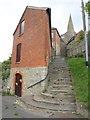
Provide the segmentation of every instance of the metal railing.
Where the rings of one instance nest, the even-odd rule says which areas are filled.
[[[39,84],[44,81],[48,78],[48,74],[47,73],[46,77],[38,82],[37,82],[32,85],[26,88],[29,89],[37,85],[38,84]]]

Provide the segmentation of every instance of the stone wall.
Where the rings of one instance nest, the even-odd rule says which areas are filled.
[[[84,40],[82,40],[78,43],[76,44],[72,44],[75,42],[73,42],[67,45],[67,57],[78,56],[85,56],[85,44]]]
[[[66,45],[62,39],[60,41],[60,56],[65,57],[66,57]]]
[[[57,56],[60,55],[60,46],[57,42],[56,40],[56,54]]]
[[[25,95],[29,95],[30,94],[30,90],[28,89],[27,88],[32,85],[40,81],[46,77],[48,72],[48,67],[44,66],[43,67],[39,67],[27,68],[11,68],[11,72],[9,81],[8,86],[12,87],[11,88],[10,92],[12,93],[10,94],[14,94],[15,92],[15,78],[16,80],[15,76],[17,73],[21,74],[22,78],[22,96]]]
[[[26,95],[33,95],[40,94],[42,92],[46,91],[46,90],[48,86],[48,75],[45,79],[45,80],[40,83],[39,83],[36,85],[28,89],[28,93],[30,93]]]

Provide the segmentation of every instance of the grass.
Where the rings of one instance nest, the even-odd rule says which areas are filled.
[[[69,65],[71,72],[74,84],[76,95],[77,101],[81,102],[82,104],[83,102],[86,107],[88,106],[88,70],[85,65],[85,58],[68,58],[66,59]]]

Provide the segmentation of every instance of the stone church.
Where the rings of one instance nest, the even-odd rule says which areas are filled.
[[[67,44],[72,37],[75,36],[76,32],[75,32],[73,23],[71,15],[70,15],[68,24],[67,28],[67,32],[65,33],[61,36],[64,42]]]
[[[42,80],[47,76],[48,72],[48,65],[51,60],[52,54],[52,48],[51,29],[51,9],[46,7],[33,7],[27,6],[19,22],[13,35],[14,36],[13,45],[12,55],[11,68],[10,78],[8,86],[10,86],[11,89],[10,90],[11,93],[21,97],[22,96],[30,94],[31,91],[28,88],[33,85]],[[44,88],[44,82],[43,84],[38,87],[43,86]]]

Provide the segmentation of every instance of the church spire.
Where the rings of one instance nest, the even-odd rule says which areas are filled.
[[[68,32],[69,32],[73,34],[75,33],[73,24],[71,14],[70,15],[68,24],[67,31]]]

